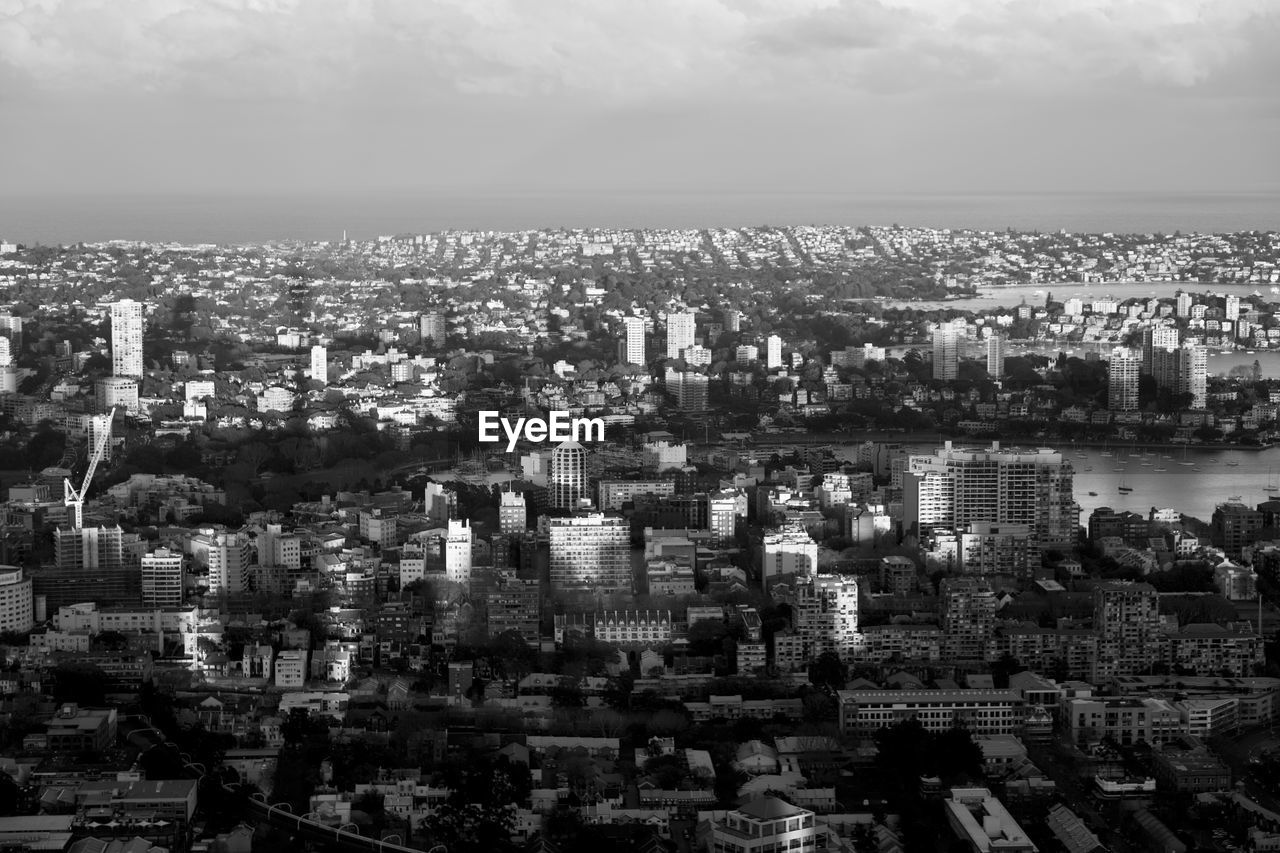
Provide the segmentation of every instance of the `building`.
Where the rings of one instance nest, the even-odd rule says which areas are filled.
[[[766,340],[766,369],[771,370],[779,369],[783,366],[782,357],[782,352],[783,342],[780,336],[776,335],[770,335]]]
[[[587,450],[576,441],[565,441],[553,450],[551,456],[549,484],[550,496],[550,506],[557,509],[577,509],[583,499],[588,497]]]
[[[1185,394],[1189,396],[1188,408],[1201,409],[1206,408],[1207,396],[1207,347],[1186,341],[1182,346],[1156,348],[1152,349],[1152,374],[1159,387],[1168,389],[1176,394]]]
[[[711,850],[715,853],[777,853],[781,851],[799,851],[803,853],[814,853],[818,848],[818,829],[814,812],[793,805],[777,797],[767,795],[750,801],[727,813],[724,818],[712,823]]]
[[[287,688],[301,688],[305,686],[309,672],[309,652],[305,649],[286,649],[280,651],[275,660],[274,669],[274,683],[276,687]]]
[[[1158,788],[1169,792],[1194,794],[1227,792],[1231,790],[1232,778],[1230,769],[1198,739],[1190,736],[1179,736],[1169,740],[1151,752],[1152,772],[1156,779]]]
[[[1238,501],[1233,500],[1217,505],[1211,519],[1211,537],[1213,545],[1220,548],[1233,560],[1241,559],[1244,548],[1255,543],[1263,527],[1264,517],[1262,513]]]
[[[1163,635],[1157,590],[1148,583],[1110,581],[1097,583],[1094,589],[1093,602],[1094,629],[1099,636],[1099,652],[1093,676],[1099,678],[1113,675],[1134,674],[1145,670],[1160,659]]]
[[[494,637],[510,632],[517,634],[526,642],[532,645],[538,644],[540,637],[540,601],[541,583],[535,579],[522,579],[503,574],[486,597],[486,607],[489,636]]]
[[[111,335],[112,375],[118,377],[141,377],[144,371],[143,352],[143,304],[130,299],[125,299],[110,305]]]
[[[0,632],[11,632],[24,635],[31,630],[34,624],[34,605],[32,581],[24,578],[22,568],[17,566],[0,565]]]
[[[1142,332],[1142,365],[1141,370],[1144,375],[1154,375],[1155,352],[1172,350],[1177,348],[1179,344],[1179,332],[1175,326],[1146,326]]]
[[[499,528],[501,534],[508,535],[522,533],[527,527],[527,506],[523,492],[505,491],[500,494],[499,517]]]
[[[598,499],[597,508],[603,511],[610,512],[620,511],[626,504],[633,503],[637,497],[644,496],[673,497],[675,493],[675,480],[600,480],[597,486]]]
[[[115,741],[119,716],[116,709],[96,709],[82,708],[75,704],[69,703],[61,706],[47,725],[46,734],[49,750],[59,753],[101,753],[111,748]]]
[[[1018,577],[1029,577],[1033,568],[1039,565],[1038,553],[1032,560],[1033,544],[1030,526],[1025,524],[993,524],[985,522],[975,522],[961,527],[958,533],[959,570],[965,574],[983,575],[994,574],[1011,574]]]
[[[472,564],[472,546],[473,540],[472,531],[467,520],[451,520],[448,524],[443,544],[446,580],[469,586],[471,578]]]
[[[165,607],[175,607],[181,605],[184,595],[183,554],[164,548],[160,548],[155,551],[142,557],[141,564],[141,582],[142,602],[144,606],[160,608]]]
[[[210,595],[237,594],[246,591],[249,567],[252,561],[252,545],[247,532],[213,531],[192,536],[191,547],[198,563],[203,556],[208,568],[208,591]]]
[[[898,690],[864,689],[838,691],[841,729],[847,736],[871,736],[881,727],[892,726],[905,720],[916,719],[928,731],[940,733],[957,726],[964,726],[975,735],[1005,735],[1018,733],[1024,721],[1025,701],[1017,690],[1001,689],[960,688],[956,689],[906,689]]]
[[[683,469],[687,464],[687,448],[685,444],[666,441],[652,441],[643,444],[641,450],[641,460],[642,468],[658,472]]]
[[[311,347],[310,354],[310,363],[309,376],[312,380],[327,384],[328,380],[327,347],[318,344]]]
[[[1112,351],[1108,366],[1108,408],[1113,411],[1136,411],[1139,406],[1139,380],[1141,363],[1140,358],[1134,351],[1123,347],[1117,347]]]
[[[989,584],[979,577],[948,577],[942,579],[939,590],[940,624],[943,633],[944,653],[947,658],[960,661],[980,661],[986,659],[986,644],[995,631],[996,598]]]
[[[802,525],[791,525],[766,533],[763,539],[761,573],[763,587],[767,590],[775,583],[800,578],[811,578],[817,571],[818,544]]]
[[[708,526],[712,534],[712,544],[718,546],[729,546],[735,541],[738,516],[745,517],[745,493],[735,489],[722,489],[708,494]]]
[[[907,536],[918,536],[925,526],[953,527],[979,522],[1028,525],[1038,549],[1073,547],[1080,513],[1073,494],[1074,470],[1058,451],[1048,450],[1002,449],[997,441],[988,449],[956,448],[948,441],[931,455],[909,455],[903,477],[903,526]]]
[[[630,560],[630,526],[626,519],[593,513],[549,520],[550,560],[550,580],[554,590],[584,589],[602,592],[630,592],[632,588]]]
[[[284,412],[290,411],[293,407],[295,396],[290,389],[280,386],[269,386],[258,398],[257,404],[260,411],[269,412],[269,411]]]
[[[645,323],[643,319],[638,317],[627,317],[623,319],[624,333],[624,341],[625,363],[633,365],[646,365],[645,330]]]
[[[117,524],[109,527],[59,528],[54,533],[55,565],[43,569],[32,577],[35,594],[44,596],[48,610],[52,613],[59,607],[87,601],[96,601],[103,604],[137,604],[140,598],[140,574],[137,568],[126,565],[123,531]]]
[[[988,375],[993,379],[1001,379],[1004,371],[1005,347],[1005,341],[1003,336],[999,334],[993,334],[987,339],[986,350],[986,367]]]
[[[1140,741],[1152,746],[1179,735],[1182,729],[1180,713],[1173,705],[1161,699],[1125,697],[1084,697],[1064,699],[1059,716],[1074,743],[1082,747],[1093,745],[1107,739],[1121,745],[1132,745]]]
[[[967,843],[972,853],[1037,853],[1038,849],[1001,802],[987,788],[953,788],[944,803],[948,824],[959,839]]]
[[[678,359],[683,357],[684,350],[695,343],[696,327],[696,316],[693,312],[669,313],[667,319],[667,359]]]
[[[438,312],[428,312],[421,315],[419,319],[419,332],[423,346],[436,349],[444,348],[446,341],[446,323],[444,315]]]
[[[774,639],[776,665],[781,672],[794,671],[807,666],[824,653],[834,653],[843,661],[851,661],[862,649],[862,640],[858,627],[858,586],[856,577],[820,574],[809,578],[799,579],[794,583],[789,598],[792,608],[792,624],[790,630],[777,633]]]
[[[107,413],[117,406],[122,407],[131,413],[139,410],[139,389],[138,382],[130,377],[118,376],[100,378],[96,383],[95,388],[99,410]]]
[[[965,321],[944,322],[935,327],[932,333],[932,374],[934,380],[949,381],[957,379],[960,351],[967,337]]]
[[[667,367],[664,376],[664,386],[667,392],[674,400],[675,405],[679,410],[689,413],[700,413],[707,410],[709,383],[707,375],[686,370],[680,371]]]

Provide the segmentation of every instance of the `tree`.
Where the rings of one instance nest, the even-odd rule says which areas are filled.
[[[828,685],[835,689],[843,689],[847,681],[847,668],[836,653],[829,651],[825,651],[818,656],[809,667],[809,678],[811,683],[817,686]]]

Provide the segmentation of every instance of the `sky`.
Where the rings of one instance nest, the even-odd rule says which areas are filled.
[[[304,192],[309,190],[428,189],[460,193],[553,192],[559,193],[798,192],[1280,191],[1280,0],[554,0],[0,0],[0,197],[47,194]]]

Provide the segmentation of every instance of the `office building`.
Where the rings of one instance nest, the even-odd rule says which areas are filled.
[[[502,534],[509,535],[522,533],[527,528],[527,506],[523,492],[503,491],[500,496],[499,515],[499,529]]]
[[[962,320],[941,323],[934,328],[932,335],[932,371],[933,379],[945,381],[955,380],[958,375],[958,366],[961,350],[967,337],[966,324]]]
[[[926,731],[940,733],[961,725],[977,736],[1016,734],[1023,727],[1026,703],[1018,690],[972,688],[932,689],[855,689],[838,691],[841,729],[846,736],[863,737],[872,735],[881,728],[912,719],[917,719]]]
[[[797,851],[801,853],[814,853],[818,848],[818,829],[814,812],[798,807],[774,796],[765,795],[749,801],[726,814],[722,820],[715,820],[712,824],[711,852],[716,853],[779,853],[783,851]]]
[[[144,606],[159,608],[181,606],[184,596],[183,554],[165,548],[161,548],[141,558],[141,598]]]
[[[467,520],[449,520],[443,544],[446,580],[468,586],[471,580],[473,535]]]
[[[783,340],[777,335],[770,335],[766,341],[766,368],[770,370],[780,369],[783,365],[782,358],[782,350]]]
[[[446,343],[446,324],[444,315],[439,312],[428,312],[421,315],[419,319],[419,331],[423,346],[428,348],[439,349],[444,347]]]
[[[645,328],[645,323],[643,319],[638,317],[626,317],[623,322],[625,338],[625,362],[634,365],[646,365]]]
[[[986,369],[989,376],[993,379],[1001,379],[1004,371],[1005,347],[1005,340],[999,333],[990,335],[986,343]]]
[[[141,377],[143,373],[143,304],[130,299],[125,299],[110,305],[112,371],[113,375],[119,377]]]
[[[1112,351],[1108,364],[1108,408],[1112,411],[1136,411],[1139,406],[1139,379],[1141,363],[1139,357],[1130,349],[1118,347]]]
[[[818,544],[802,525],[790,525],[784,528],[765,533],[762,544],[762,568],[761,573],[763,585],[766,590],[778,582],[791,582],[798,579],[812,577],[817,571]]]
[[[565,441],[553,450],[551,456],[549,481],[550,507],[558,509],[577,509],[584,498],[588,498],[587,451],[579,442]]]
[[[986,659],[986,645],[994,633],[996,610],[996,599],[989,583],[981,577],[943,577],[939,591],[940,623],[943,634],[944,654],[948,659],[960,661],[981,661]]]
[[[137,412],[139,408],[139,389],[138,382],[133,378],[122,376],[103,377],[96,382],[95,387],[99,411],[108,412],[117,407],[122,407],[130,412]]]
[[[582,589],[603,592],[630,592],[632,588],[630,560],[630,526],[626,519],[593,513],[549,520],[550,562],[550,579],[555,590]]]
[[[1047,449],[1002,449],[997,441],[989,449],[957,448],[949,441],[931,455],[909,455],[903,478],[903,525],[907,535],[918,535],[925,526],[953,527],[980,522],[1028,525],[1039,549],[1072,547],[1075,543],[1079,512],[1073,496],[1074,470],[1060,453]]]
[[[695,343],[696,323],[696,315],[692,312],[667,314],[667,359],[674,359],[683,358],[684,350]]]
[[[7,565],[0,565],[0,632],[9,632],[24,634],[30,631],[34,624],[34,601],[32,580],[25,579],[22,567]]]
[[[311,347],[310,354],[310,359],[309,378],[327,385],[328,379],[327,348],[318,344]]]

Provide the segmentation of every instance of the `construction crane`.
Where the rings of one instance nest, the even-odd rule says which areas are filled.
[[[88,467],[79,491],[74,488],[69,478],[64,478],[64,505],[71,509],[70,518],[72,529],[78,530],[83,527],[83,507],[86,495],[96,469],[103,457],[111,436],[111,427],[115,411],[113,407],[108,414],[93,416],[93,421],[102,425],[96,444],[91,450]]]

